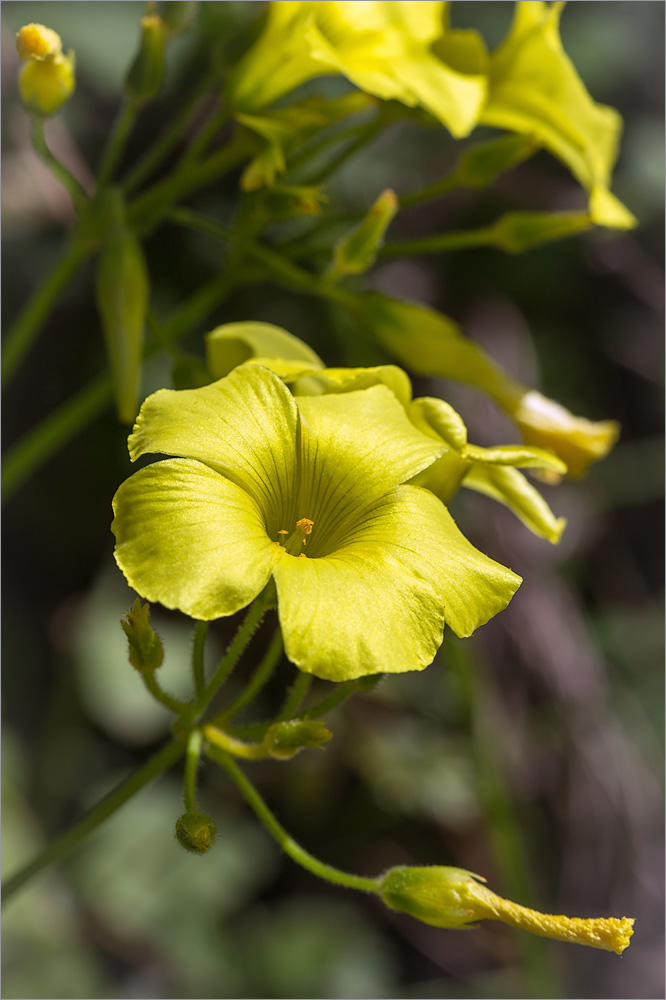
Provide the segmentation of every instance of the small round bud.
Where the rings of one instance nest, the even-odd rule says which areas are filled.
[[[26,109],[46,117],[53,115],[72,95],[75,89],[74,56],[72,51],[66,55],[56,54],[40,60],[30,59],[21,70],[19,77],[19,92],[21,100]]]
[[[61,53],[62,48],[61,37],[54,31],[38,23],[31,23],[21,28],[16,37],[16,46],[19,57],[25,61],[32,60],[41,61],[47,58]]]
[[[196,812],[186,812],[177,819],[175,829],[176,837],[181,846],[188,852],[199,855],[206,854],[214,844],[217,833],[217,827],[211,817],[204,813]]]

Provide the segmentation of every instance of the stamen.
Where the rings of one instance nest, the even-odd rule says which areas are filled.
[[[289,536],[283,539],[278,538],[277,544],[281,547],[284,541],[284,547],[287,552],[292,555],[299,555],[305,557],[305,553],[299,550],[306,545],[307,538],[312,532],[314,522],[308,518],[300,518],[296,523],[294,530],[290,533],[287,529],[280,529],[277,534],[283,536]]]

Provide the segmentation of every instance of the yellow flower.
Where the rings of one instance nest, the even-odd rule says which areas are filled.
[[[467,135],[475,125],[485,96],[486,81],[483,76],[459,72],[442,62],[431,50],[431,45],[441,34],[445,3],[440,0],[317,0],[283,0],[270,4],[266,28],[232,75],[228,97],[238,111],[253,111],[265,107],[307,80],[324,75],[341,74],[365,92],[386,100],[395,99],[409,106],[423,107],[446,125],[455,137]]]
[[[55,113],[71,96],[75,87],[74,64],[74,55],[71,50],[66,56],[62,52],[62,45],[60,37],[56,32],[40,24],[32,23],[21,28],[17,35],[16,44],[19,57],[26,62],[19,75],[19,92],[21,100],[27,110],[48,117]]]

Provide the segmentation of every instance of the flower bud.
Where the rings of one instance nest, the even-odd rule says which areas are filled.
[[[183,848],[190,853],[201,855],[205,854],[213,847],[217,834],[217,827],[211,817],[204,813],[198,812],[186,812],[179,817],[175,826],[175,834],[178,841]]]
[[[521,253],[549,242],[556,241],[592,228],[594,224],[591,216],[588,212],[558,213],[518,211],[507,213],[501,217],[491,226],[496,246],[508,253]]]
[[[16,37],[16,46],[19,57],[24,61],[33,60],[41,61],[50,57],[61,53],[62,45],[60,36],[53,30],[37,23],[31,23],[21,28]]]
[[[328,277],[336,279],[347,274],[362,274],[374,263],[377,252],[383,241],[384,233],[398,210],[398,203],[395,193],[387,188],[372,206],[362,221],[339,241],[334,248],[334,258],[328,273]]]
[[[125,89],[129,98],[139,102],[145,102],[155,97],[161,88],[164,72],[166,32],[163,20],[159,16],[151,14],[141,18],[141,36],[138,51],[130,67],[125,80]]]
[[[452,929],[464,928],[481,919],[500,920],[512,926],[528,930],[535,934],[573,943],[583,944],[619,954],[629,945],[633,930],[634,920],[629,918],[571,918],[566,916],[543,914],[501,898],[479,882],[486,881],[468,871],[450,867],[434,866],[430,867],[397,867],[389,870],[380,881],[379,895],[388,907],[437,927]]]
[[[61,39],[57,33],[39,24],[31,24],[22,28],[17,35],[17,50],[20,58],[26,61],[19,74],[19,92],[21,100],[28,111],[47,117],[53,115],[71,96],[75,89],[74,54],[71,50],[67,55],[62,53]]]
[[[118,416],[122,422],[131,424],[137,414],[139,383],[143,351],[144,328],[149,294],[147,270],[141,245],[126,224],[122,199],[118,191],[112,189],[107,192],[101,208],[104,238],[98,264],[96,287],[97,304],[103,328],[113,378]]]
[[[455,177],[457,181],[467,187],[478,189],[490,186],[498,176],[530,157],[540,148],[540,144],[534,136],[509,134],[490,141],[473,146],[462,154],[455,171]]]
[[[271,756],[278,759],[289,759],[304,748],[320,748],[332,738],[332,734],[320,720],[314,719],[302,719],[274,723],[268,730],[265,737],[265,744]]]
[[[129,662],[140,672],[153,671],[161,666],[163,659],[163,647],[159,636],[155,633],[150,624],[150,607],[148,603],[142,605],[141,601],[138,597],[131,610],[120,623],[126,635],[129,645]]]

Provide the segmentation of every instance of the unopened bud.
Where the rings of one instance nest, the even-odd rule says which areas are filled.
[[[20,58],[26,61],[19,74],[19,92],[21,100],[26,109],[45,117],[53,115],[71,96],[75,88],[74,53],[63,54],[60,36],[54,31],[39,24],[30,24],[22,28],[17,35],[17,50]]]
[[[196,812],[186,812],[177,819],[175,829],[175,834],[178,841],[183,848],[190,853],[201,855],[206,854],[212,847],[215,841],[217,833],[217,827],[211,817],[204,813]]]
[[[395,193],[388,188],[375,202],[359,225],[354,228],[337,243],[334,249],[334,256],[328,276],[334,280],[347,274],[362,274],[373,264],[384,237],[385,231],[398,210],[398,202]]]
[[[150,625],[150,607],[149,603],[143,604],[138,597],[131,610],[120,623],[128,640],[129,646],[129,662],[140,672],[153,671],[161,666],[163,659],[163,648],[161,640]]]
[[[167,0],[160,4],[160,16],[167,30],[172,33],[177,33],[186,30],[193,18],[197,4],[191,0]]]
[[[491,185],[497,177],[536,153],[540,146],[539,142],[532,135],[514,135],[510,134],[472,147],[463,153],[455,171],[455,178],[468,188],[483,188]]]
[[[163,20],[157,15],[151,14],[141,18],[141,36],[138,51],[126,77],[125,84],[126,93],[131,99],[141,102],[147,101],[156,96],[162,85],[164,71],[166,31]]]
[[[514,927],[525,929],[535,934],[568,942],[582,944],[620,954],[629,945],[635,920],[628,918],[572,918],[562,915],[543,914],[499,897],[480,882],[486,881],[468,871],[450,867],[435,866],[431,867],[398,867],[389,870],[380,881],[379,894],[388,907],[411,916],[433,926],[451,929],[461,929],[483,919],[500,920]]]
[[[302,719],[274,723],[267,731],[265,739],[265,744],[271,756],[278,759],[290,759],[303,748],[320,748],[332,738],[332,734],[320,720],[312,719]]]
[[[508,213],[500,217],[491,227],[495,243],[499,248],[509,253],[521,253],[541,245],[568,237],[592,228],[594,224],[588,212],[564,213],[556,213],[519,211]]]

